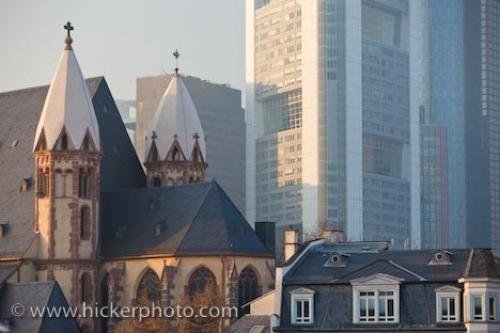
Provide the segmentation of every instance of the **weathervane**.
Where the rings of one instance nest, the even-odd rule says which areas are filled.
[[[175,56],[175,61],[176,65],[175,70],[176,75],[178,75],[179,70],[178,65],[178,60],[180,56],[180,54],[178,50],[176,48],[174,52],[173,53],[174,58]]]
[[[64,25],[64,29],[67,30],[67,35],[65,41],[66,46],[65,49],[70,50],[72,49],[71,45],[73,41],[72,37],[71,36],[71,31],[74,30],[74,27],[72,26],[70,21],[69,21]]]

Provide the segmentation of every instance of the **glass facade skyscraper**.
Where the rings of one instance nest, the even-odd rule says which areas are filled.
[[[274,220],[281,226],[292,224],[302,227],[305,234],[313,234],[323,227],[345,231],[349,240],[388,239],[399,247],[420,247],[419,146],[418,106],[414,119],[410,110],[417,105],[411,103],[410,88],[413,76],[410,64],[410,3],[404,0],[287,0],[255,1],[247,0],[247,216],[248,220]]]

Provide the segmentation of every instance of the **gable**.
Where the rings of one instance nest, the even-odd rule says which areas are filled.
[[[378,273],[370,276],[363,277],[351,280],[351,284],[354,285],[382,285],[399,284],[405,280],[397,277],[382,273]]]

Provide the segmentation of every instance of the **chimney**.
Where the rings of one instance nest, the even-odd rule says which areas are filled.
[[[263,221],[255,222],[255,231],[258,237],[261,241],[273,254],[276,253],[275,222]]]
[[[299,233],[297,229],[292,226],[288,226],[285,230],[285,246],[284,251],[285,257],[285,261],[288,261],[298,250],[300,244],[299,243]]]

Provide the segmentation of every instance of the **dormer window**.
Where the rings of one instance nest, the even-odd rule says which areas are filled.
[[[291,324],[312,324],[314,319],[314,291],[310,289],[304,288],[301,288],[291,291]]]
[[[427,264],[432,265],[451,265],[452,263],[452,252],[444,250],[438,249],[440,250],[435,250],[431,259],[429,263]]]
[[[400,310],[399,297],[399,290],[400,284],[403,280],[385,274],[379,273],[368,277],[364,277],[350,281],[353,286],[353,319],[354,323],[398,323]]]
[[[329,257],[327,261],[324,265],[326,267],[345,267],[347,264],[347,262],[349,255],[343,253],[337,252],[333,252]]]
[[[446,286],[436,289],[436,318],[437,322],[458,322],[460,319],[460,294],[461,290],[459,288],[451,286]]]

